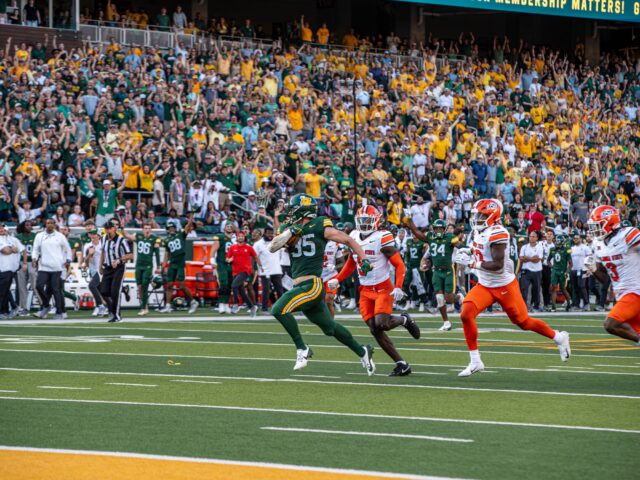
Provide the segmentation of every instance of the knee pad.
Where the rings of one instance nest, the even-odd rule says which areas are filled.
[[[440,308],[446,305],[444,294],[438,293],[440,294],[436,294],[436,297],[437,307]]]

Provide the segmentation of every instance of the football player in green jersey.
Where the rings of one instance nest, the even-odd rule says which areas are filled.
[[[27,285],[30,284],[33,294],[37,296],[36,285],[37,270],[32,264],[32,252],[35,235],[32,230],[33,225],[31,220],[26,220],[16,227],[16,238],[24,245],[25,249],[23,255],[26,255],[26,259],[27,263],[26,268],[23,264],[17,273],[17,284],[19,296],[19,315],[28,315],[29,311],[28,306],[28,292]]]
[[[452,262],[453,251],[459,240],[455,234],[446,232],[446,223],[440,219],[436,220],[433,224],[433,233],[426,234],[416,227],[411,218],[406,218],[405,222],[416,238],[427,244],[427,251],[430,258],[432,271],[432,283],[436,296],[437,307],[440,312],[443,322],[440,331],[449,331],[452,327],[451,323],[448,318],[447,309],[447,304],[451,304],[455,303],[456,279],[455,267]]]
[[[160,268],[160,261],[159,248],[161,244],[161,239],[152,234],[152,228],[150,223],[143,224],[142,233],[129,234],[125,232],[124,227],[121,231],[122,235],[128,240],[133,242],[136,259],[135,268],[135,279],[141,308],[137,315],[143,316],[148,314],[148,306],[149,286],[151,282],[153,271],[154,257],[157,268]]]
[[[232,280],[232,274],[231,265],[226,260],[226,255],[229,248],[232,244],[232,239],[234,232],[234,226],[232,222],[226,222],[223,233],[214,234],[211,255],[211,263],[216,273],[218,285],[218,314],[231,313],[229,305],[230,291]]]
[[[189,306],[189,313],[194,313],[198,307],[198,303],[193,297],[191,292],[184,283],[186,266],[186,239],[188,235],[194,228],[192,220],[192,216],[188,216],[188,222],[180,232],[174,222],[168,223],[166,228],[168,234],[164,241],[165,253],[161,271],[166,273],[167,287],[165,293],[165,306],[159,313],[169,313],[173,311],[172,305],[173,293],[173,284],[176,282],[184,294]]]
[[[551,275],[550,279],[551,291],[551,307],[552,311],[556,311],[556,303],[558,290],[561,289],[566,301],[566,310],[568,311],[571,305],[570,296],[567,289],[567,273],[570,267],[571,261],[571,249],[568,243],[568,238],[564,235],[557,235],[554,246],[550,248],[548,260],[551,267]]]
[[[318,206],[315,198],[306,194],[297,194],[291,198],[288,205],[286,222],[281,226],[281,233],[272,240],[269,248],[273,252],[285,247],[290,255],[293,283],[293,288],[284,293],[271,308],[271,313],[280,322],[291,337],[297,349],[296,363],[293,370],[299,370],[305,367],[312,355],[312,351],[303,339],[293,312],[300,311],[313,323],[320,327],[325,335],[332,336],[357,354],[369,375],[373,375],[375,366],[372,360],[373,348],[369,345],[365,347],[355,340],[349,330],[333,319],[324,300],[325,294],[321,275],[324,262],[324,252],[327,242],[331,240],[349,247],[360,258],[360,269],[365,273],[371,272],[371,265],[362,248],[349,236],[334,228],[330,219],[317,216]]]
[[[408,293],[411,299],[407,308],[413,308],[413,302],[419,303],[419,312],[424,312],[424,307],[427,303],[427,295],[424,278],[424,272],[421,270],[422,260],[425,253],[425,243],[414,236],[406,241],[405,257],[404,261],[406,266],[407,271],[403,287],[403,290]]]

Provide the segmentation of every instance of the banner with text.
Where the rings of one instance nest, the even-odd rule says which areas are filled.
[[[457,7],[494,10],[508,12],[552,15],[615,21],[640,22],[640,0],[398,0],[405,2],[440,5],[452,7]]]

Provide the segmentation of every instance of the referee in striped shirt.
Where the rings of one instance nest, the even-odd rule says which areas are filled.
[[[101,240],[100,272],[102,276],[100,287],[100,292],[107,303],[110,315],[108,322],[117,322],[121,321],[120,310],[120,301],[125,270],[125,265],[127,261],[132,260],[133,254],[131,250],[127,239],[117,233],[119,226],[119,222],[114,219],[108,221],[105,227],[106,231]]]

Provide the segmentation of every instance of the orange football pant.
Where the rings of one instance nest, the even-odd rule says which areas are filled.
[[[524,300],[521,294],[518,282],[514,279],[511,283],[502,287],[491,288],[478,284],[471,289],[464,299],[461,314],[461,319],[465,337],[469,350],[477,350],[477,344],[478,332],[476,322],[478,314],[496,302],[500,304],[505,313],[513,323],[523,330],[530,330],[552,339],[555,335],[555,331],[542,320],[530,317]]]
[[[394,300],[391,294],[394,287],[389,279],[376,285],[370,286],[360,286],[359,290],[360,294],[359,307],[362,318],[365,322],[373,318],[378,314],[392,314]]]
[[[608,317],[621,323],[628,323],[636,332],[640,333],[640,295],[633,293],[628,293],[618,300],[608,315]]]

